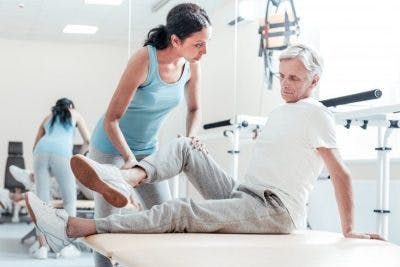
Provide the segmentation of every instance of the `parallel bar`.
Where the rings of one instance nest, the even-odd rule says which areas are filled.
[[[327,107],[342,105],[351,103],[358,102],[375,99],[380,98],[382,95],[382,91],[378,89],[374,89],[374,90],[367,91],[355,94],[339,97],[325,100],[321,101],[320,102]]]
[[[229,119],[227,120],[225,120],[212,123],[206,124],[204,124],[203,128],[206,129],[208,129],[220,127],[232,125],[231,120]]]
[[[378,89],[374,89],[374,90],[367,91],[360,93],[329,99],[320,101],[321,103],[327,107],[342,105],[357,102],[363,101],[380,98],[382,95],[382,91]],[[225,120],[212,123],[204,124],[203,127],[205,129],[209,129],[231,125],[235,123],[236,122],[231,119],[227,119],[229,120]]]

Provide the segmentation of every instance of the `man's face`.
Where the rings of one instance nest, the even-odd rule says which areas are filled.
[[[319,78],[316,74],[314,77],[308,77],[308,72],[301,60],[297,58],[292,59],[284,59],[280,61],[279,67],[280,77],[281,95],[286,103],[294,103],[302,99],[309,97],[313,88],[318,84]]]

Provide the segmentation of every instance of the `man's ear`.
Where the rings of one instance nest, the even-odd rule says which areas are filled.
[[[180,38],[174,34],[172,34],[170,38],[171,38],[171,43],[173,47],[176,47],[181,46],[182,42]]]
[[[312,84],[311,82],[312,87],[313,87],[317,86],[320,79],[321,78],[317,75],[314,75],[313,79],[312,80]]]

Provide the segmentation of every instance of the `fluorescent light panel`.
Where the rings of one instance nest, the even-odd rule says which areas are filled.
[[[82,25],[77,25],[67,24],[63,30],[64,33],[79,34],[94,34],[97,32],[98,28],[99,27],[94,26]]]
[[[90,5],[116,5],[114,6],[121,5],[123,1],[124,0],[85,0],[85,4]]]

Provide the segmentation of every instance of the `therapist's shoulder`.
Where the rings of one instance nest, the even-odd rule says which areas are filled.
[[[148,49],[146,46],[138,49],[133,53],[129,61],[129,64],[134,63],[142,64],[147,65],[149,64],[149,56]]]

